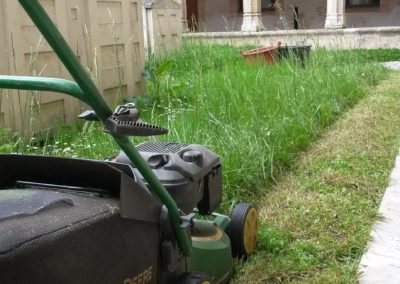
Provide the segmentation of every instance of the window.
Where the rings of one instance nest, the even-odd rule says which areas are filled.
[[[277,0],[261,0],[261,10],[264,11],[271,11],[275,10],[275,6],[274,5],[276,1]],[[243,11],[243,0],[239,0],[238,3],[238,12],[242,13]]]
[[[263,11],[267,11],[274,10],[275,8],[274,3],[275,5],[275,0],[261,0],[261,10]]]
[[[346,0],[346,7],[350,8],[365,7],[379,7],[380,5],[380,0]]]

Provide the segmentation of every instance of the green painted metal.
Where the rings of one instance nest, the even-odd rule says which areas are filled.
[[[104,122],[112,115],[112,111],[109,107],[85,69],[81,64],[63,37],[38,1],[39,0],[18,0],[42,34],[61,60],[82,91],[74,94],[74,97],[80,96],[82,92],[84,95],[84,100],[96,113],[100,119]],[[174,232],[177,238],[180,247],[185,256],[189,256],[191,252],[191,245],[190,238],[185,229],[181,228],[181,221],[178,209],[175,202],[160,182],[134,146],[126,136],[112,135],[117,143],[137,168],[149,184],[151,190],[163,203],[167,207]],[[23,89],[32,89],[37,90],[35,82],[24,82],[27,83]]]
[[[214,219],[214,223],[218,225],[222,230],[226,231],[231,222],[230,216],[229,218],[228,216],[221,214],[217,213],[213,213]]]
[[[84,94],[78,85],[74,82],[62,79],[57,78],[43,77],[34,77],[16,76],[12,76],[0,75],[0,88],[9,89],[29,90],[36,91],[49,91],[61,93],[69,95],[81,100],[86,103],[88,103]]]
[[[218,284],[223,283],[228,283],[232,275],[233,269],[233,262],[230,239],[225,232],[219,227],[220,232],[219,236],[201,237],[192,237],[192,254],[187,260],[188,272],[201,272],[214,277],[212,282]],[[200,222],[210,222],[208,221],[197,221]]]

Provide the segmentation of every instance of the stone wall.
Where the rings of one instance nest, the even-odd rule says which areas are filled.
[[[284,44],[286,43],[290,45],[302,42],[310,44],[314,47],[321,47],[331,49],[369,48],[400,48],[400,27],[380,27],[376,28],[356,28],[333,30],[321,29],[299,30],[289,30],[269,31],[249,33],[237,32],[198,33],[189,33],[184,35],[184,40],[189,40],[195,43],[205,43],[232,44],[237,46],[251,44],[258,46],[267,46],[274,44],[280,41]]]
[[[144,24],[145,48],[148,54],[167,52],[180,46],[182,32],[184,25],[182,17],[182,8],[181,4],[173,0],[159,0],[155,2],[152,0],[144,0],[143,18]]]

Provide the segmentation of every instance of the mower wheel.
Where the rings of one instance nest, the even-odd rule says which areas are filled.
[[[258,214],[256,209],[251,205],[247,203],[238,203],[234,208],[231,215],[231,223],[228,228],[227,233],[231,240],[232,252],[233,256],[245,260],[255,251],[257,239],[258,229]]]
[[[212,284],[211,279],[209,276],[203,273],[184,273],[179,279],[179,284]]]

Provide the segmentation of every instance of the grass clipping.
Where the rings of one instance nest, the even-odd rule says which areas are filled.
[[[399,148],[400,118],[400,92],[398,86],[400,76],[398,72],[370,91],[368,96],[336,123],[306,152],[302,154],[292,170],[277,182],[273,190],[265,194],[259,204],[262,225],[260,233],[259,251],[246,265],[242,266],[236,283],[276,283],[289,282],[324,283],[357,283],[357,270],[360,258],[366,247],[373,222],[377,219],[379,204],[388,183],[388,177],[394,164],[394,160]]]

